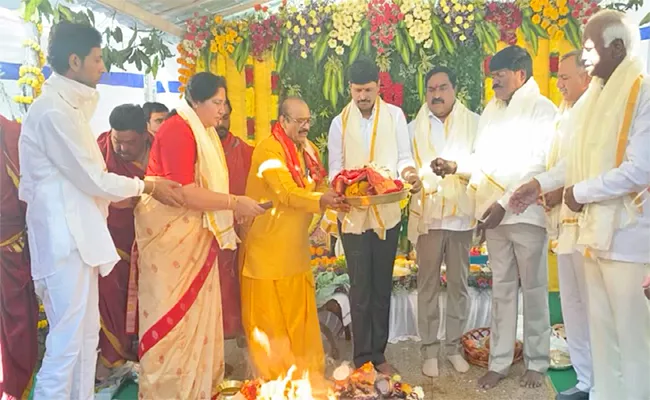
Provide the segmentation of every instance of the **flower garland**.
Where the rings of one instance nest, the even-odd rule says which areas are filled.
[[[246,90],[245,96],[246,114],[246,129],[247,137],[250,141],[255,139],[255,101],[254,78],[254,67],[250,64],[245,64],[244,71]]]
[[[243,41],[243,34],[247,27],[246,20],[230,21],[224,22],[222,16],[217,16],[213,19],[214,23],[210,28],[213,37],[210,43],[210,49],[212,53],[218,53],[230,56],[234,53],[237,45]]]
[[[29,65],[28,61],[19,68],[19,75],[18,84],[23,88],[22,95],[14,96],[13,100],[22,106],[23,110],[26,111],[28,106],[32,104],[35,99],[42,93],[42,86],[45,81],[45,77],[42,70],[46,63],[45,55],[37,40],[28,39],[22,42],[24,48],[31,49],[34,55],[34,65]],[[36,39],[39,40],[42,33],[42,23],[33,23],[36,30]],[[22,119],[18,117],[18,122],[21,123]]]
[[[445,23],[451,26],[452,36],[455,39],[464,42],[472,37],[474,25],[474,11],[475,7],[472,3],[466,4],[461,3],[459,0],[440,0],[441,15]]]
[[[395,37],[397,24],[404,19],[404,14],[402,14],[398,5],[389,0],[371,0],[368,4],[368,13],[367,17],[370,21],[371,37],[371,42],[379,54],[385,54],[389,48],[391,43]],[[399,47],[398,43],[395,45]]]
[[[431,48],[433,44],[433,40],[431,38],[431,27],[432,5],[429,1],[405,0],[400,6],[401,11],[404,15],[404,23],[409,35],[411,36],[416,43],[423,44],[423,47],[427,49]]]
[[[251,51],[251,55],[259,60],[262,60],[265,54],[272,49],[273,45],[280,40],[281,36],[282,20],[275,15],[271,15],[260,19],[251,21],[249,28],[252,44]],[[262,8],[262,12],[266,13],[266,9]]]
[[[393,83],[391,75],[387,72],[380,72],[379,76],[380,86],[380,95],[385,102],[392,104],[398,107],[402,106],[404,98],[403,99],[404,93],[403,84],[394,82]]]

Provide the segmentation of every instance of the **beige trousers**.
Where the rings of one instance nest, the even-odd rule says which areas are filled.
[[[650,302],[644,296],[641,284],[650,271],[650,264],[630,263],[584,257],[585,276],[588,298],[589,320],[594,377],[595,400],[646,400],[650,399]]]
[[[418,283],[418,326],[422,344],[421,350],[424,359],[437,358],[440,347],[438,336],[440,321],[439,296],[441,291],[440,272],[443,260],[446,266],[447,290],[446,330],[445,339],[446,355],[458,354],[460,349],[460,341],[466,324],[469,307],[468,279],[469,263],[469,252],[473,231],[430,230],[427,234],[420,236],[417,241]]]
[[[543,227],[521,223],[501,226],[486,232],[487,243],[493,277],[489,370],[506,375],[513,361],[516,336],[518,309],[518,294],[520,286],[523,294],[524,337],[524,356],[527,369],[543,373],[548,369],[549,363],[551,333],[548,300],[548,278],[546,260],[546,232]]]

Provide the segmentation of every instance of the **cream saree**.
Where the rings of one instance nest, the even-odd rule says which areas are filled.
[[[136,234],[139,256],[139,275],[138,282],[140,353],[141,374],[139,380],[140,399],[211,399],[216,393],[216,386],[222,381],[224,372],[223,334],[220,285],[217,264],[218,244],[213,234],[203,226],[202,212],[165,206],[147,195],[136,208]]]

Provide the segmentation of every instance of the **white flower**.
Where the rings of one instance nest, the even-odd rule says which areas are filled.
[[[425,43],[424,41],[424,48],[429,49],[433,46],[433,41],[432,39],[428,39]]]
[[[338,43],[336,39],[333,38],[328,41],[328,45],[330,48],[334,48],[337,47],[337,43]]]
[[[344,53],[344,48],[341,46],[337,46],[335,50],[336,54],[341,55]]]

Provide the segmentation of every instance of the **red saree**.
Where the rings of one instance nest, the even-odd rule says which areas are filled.
[[[126,318],[130,261],[130,255],[135,236],[133,208],[120,209],[112,207],[109,210],[108,227],[121,259],[108,276],[99,278],[99,302],[101,327],[99,344],[101,352],[100,359],[105,366],[111,368],[122,365],[126,361],[137,361],[137,350],[132,347],[137,336],[126,333]],[[122,160],[114,151],[109,131],[98,137],[98,144],[103,155],[109,172],[129,177],[144,177],[144,169],[135,163]]]
[[[241,320],[240,287],[238,265],[238,251],[220,249],[218,256],[219,273],[220,277],[223,315],[224,335],[225,339],[231,339],[243,334]],[[229,173],[230,194],[244,196],[247,178],[250,168],[253,148],[230,132],[222,141]]]
[[[0,183],[2,188],[0,207],[0,344],[2,360],[2,381],[0,381],[0,398],[27,398],[32,385],[32,379],[38,355],[37,329],[38,317],[38,305],[31,276],[28,251],[25,236],[25,205],[18,200],[17,186],[19,177],[18,163],[18,140],[21,126],[0,116]]]

